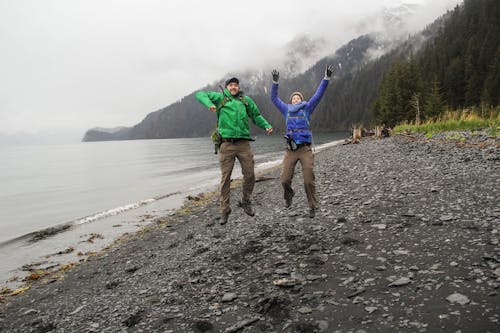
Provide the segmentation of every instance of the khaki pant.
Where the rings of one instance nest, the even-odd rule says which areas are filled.
[[[221,144],[219,158],[221,171],[220,192],[220,206],[222,214],[228,214],[231,212],[230,201],[230,186],[231,176],[236,157],[239,161],[241,166],[243,177],[242,195],[243,202],[250,202],[255,182],[254,163],[254,157],[248,140],[241,140],[233,143],[225,142]]]
[[[306,192],[309,208],[317,208],[317,200],[315,186],[315,176],[313,171],[314,163],[314,159],[311,146],[303,146],[294,151],[286,150],[283,162],[283,171],[281,177],[281,181],[284,191],[284,196],[285,200],[293,198],[294,192],[291,186],[295,168],[298,161],[301,163],[304,181],[305,192]]]

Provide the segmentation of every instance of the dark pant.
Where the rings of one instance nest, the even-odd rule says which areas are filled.
[[[241,166],[243,177],[243,186],[242,188],[243,202],[250,202],[255,182],[254,164],[254,160],[249,141],[244,140],[233,142],[223,142],[220,148],[219,158],[221,171],[220,192],[220,206],[222,214],[228,214],[231,212],[230,201],[230,186],[231,176],[236,157],[239,161]]]
[[[281,177],[281,181],[284,191],[284,196],[285,200],[291,199],[294,193],[294,192],[291,186],[295,168],[298,161],[301,163],[304,181],[304,186],[307,197],[309,207],[315,209],[317,206],[317,200],[315,186],[315,176],[313,171],[314,163],[314,158],[310,144],[309,146],[300,146],[296,151],[286,150],[283,162],[283,169]]]

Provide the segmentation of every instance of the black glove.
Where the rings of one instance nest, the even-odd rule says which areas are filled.
[[[279,72],[275,69],[272,70],[272,75],[273,81],[277,83],[279,79]]]
[[[334,69],[333,65],[327,65],[326,69],[325,70],[325,77],[327,78],[331,78],[332,72],[333,74]]]

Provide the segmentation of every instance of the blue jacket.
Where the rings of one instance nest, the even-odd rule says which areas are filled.
[[[310,101],[303,101],[295,105],[284,103],[278,96],[278,83],[273,82],[271,92],[271,99],[274,104],[283,115],[286,121],[286,135],[292,138],[296,144],[307,143],[311,143],[312,139],[312,134],[310,130],[310,118],[315,108],[320,101],[329,83],[329,79],[323,79]]]

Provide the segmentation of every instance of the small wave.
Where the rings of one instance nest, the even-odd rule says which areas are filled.
[[[156,201],[155,199],[147,199],[138,202],[119,207],[115,208],[105,211],[92,215],[76,220],[72,223],[75,225],[79,225],[89,223],[108,217],[117,215],[126,211],[132,210]]]
[[[115,208],[74,220],[32,232],[23,235],[0,243],[0,247],[19,241],[27,240],[29,242],[36,242],[50,237],[57,234],[68,230],[75,226],[94,222],[98,220],[117,215],[130,210],[136,209],[140,207],[181,193],[178,191],[172,193],[156,196],[152,198],[144,200],[138,202]]]
[[[279,157],[279,159],[272,160],[260,163],[256,165],[256,169],[260,171],[266,170],[267,169],[272,168],[282,163],[283,157]],[[318,152],[324,149],[342,144],[345,141],[341,140],[337,140],[337,141],[328,142],[314,147],[314,152]]]
[[[155,176],[163,176],[161,177],[180,175],[187,174],[187,175],[209,170],[213,169],[217,169],[218,165],[217,163],[206,163],[208,164],[197,166],[187,167],[181,168],[183,169],[178,169],[167,171],[162,171],[155,174]]]
[[[96,214],[92,215],[73,221],[72,224],[79,225],[93,222],[108,217],[117,215],[126,211],[132,210],[159,200],[161,200],[180,193],[181,192],[175,192],[171,193],[144,200],[134,203],[107,210]]]
[[[199,183],[195,185],[188,188],[187,193],[191,193],[201,191],[210,191],[214,190],[211,188],[217,187],[219,183],[219,177],[214,175],[214,176],[210,178],[211,179]]]
[[[0,242],[0,248],[16,242],[25,241],[32,243],[45,239],[62,232],[69,230],[73,225],[70,223],[64,223],[57,225],[46,228],[36,231],[25,234],[15,238]]]
[[[315,151],[317,152],[327,148],[339,145],[343,143],[345,141],[343,140],[338,140],[336,141],[328,142],[317,146],[315,147]]]
[[[282,163],[282,158],[278,159],[261,163],[256,166],[257,169],[259,170],[263,170],[271,168]]]
[[[156,201],[161,200],[172,196],[175,195],[182,194],[180,193],[182,192],[178,191],[176,192],[175,192],[163,195],[156,196],[153,198],[155,202]]]

